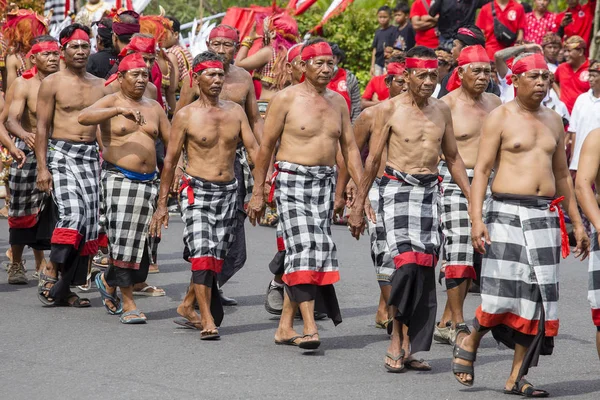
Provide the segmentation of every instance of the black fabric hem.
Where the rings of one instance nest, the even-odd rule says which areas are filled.
[[[285,284],[285,290],[292,302],[299,303],[315,300],[315,311],[326,313],[328,317],[332,320],[335,326],[339,325],[342,321],[341,311],[339,305],[335,289],[333,285],[324,285],[320,286],[316,285],[304,284],[289,286]]]

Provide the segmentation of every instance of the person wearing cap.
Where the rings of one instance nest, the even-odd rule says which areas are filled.
[[[549,33],[555,33],[558,31],[560,21],[557,14],[548,11],[548,6],[551,0],[534,0],[534,7],[533,11],[525,14],[525,25],[523,37],[523,41],[527,43],[535,43],[543,46],[543,38]]]
[[[8,213],[9,235],[9,243],[12,247],[8,275],[8,284],[24,284],[28,283],[22,256],[26,245],[32,247],[36,262],[36,273],[45,263],[44,250],[50,250],[50,243],[38,239],[38,228],[43,229],[44,221],[41,220],[41,212],[46,196],[35,187],[37,165],[34,152],[36,128],[36,105],[39,88],[43,79],[59,70],[59,59],[60,53],[58,44],[53,37],[45,35],[34,38],[32,47],[28,54],[33,67],[14,81],[7,94],[7,108],[3,113],[6,117],[5,127],[15,138],[14,143],[2,143],[7,147],[15,146],[21,154],[21,159],[14,159],[9,171],[9,185],[11,196]],[[68,296],[69,302],[74,303],[76,295]]]
[[[282,278],[285,285],[285,297],[279,326],[275,334],[275,343],[298,346],[304,349],[317,349],[321,344],[314,316],[315,298],[319,296],[328,315],[336,325],[341,323],[341,316],[333,284],[339,280],[339,269],[335,246],[331,234],[331,221],[333,213],[336,156],[339,148],[354,180],[360,181],[362,170],[359,154],[352,131],[347,103],[341,95],[326,88],[334,73],[335,62],[332,50],[328,43],[320,39],[311,39],[303,46],[301,52],[301,64],[305,79],[302,83],[287,88],[275,94],[270,103],[259,153],[256,159],[254,172],[255,184],[248,208],[249,221],[254,224],[260,219],[265,207],[264,195],[268,169],[276,144],[280,141],[268,201],[276,200],[279,217],[279,226],[282,233],[281,248],[285,248],[284,273]],[[358,236],[364,228],[364,220],[362,216],[348,220],[349,228]],[[294,316],[299,307],[305,327],[301,335],[293,329]]]
[[[220,338],[218,328],[223,320],[223,310],[217,287],[217,276],[221,271],[235,234],[237,205],[237,181],[234,170],[237,144],[242,141],[254,160],[258,147],[243,108],[235,102],[218,98],[223,88],[225,71],[221,58],[211,50],[196,55],[193,64],[193,83],[200,87],[200,94],[197,100],[181,109],[174,117],[162,175],[157,209],[152,220],[150,232],[152,236],[160,236],[162,226],[168,227],[167,197],[173,181],[174,171],[183,148],[187,154],[187,162],[180,189],[182,217],[185,225],[183,237],[185,247],[184,258],[191,263],[193,289],[188,292],[176,311],[186,319],[182,324],[200,330],[200,340],[214,340]],[[193,310],[193,298],[198,302],[200,315]]]
[[[219,25],[212,29],[208,36],[207,48],[221,57],[223,62],[225,75],[220,99],[232,101],[240,105],[245,111],[256,140],[260,144],[264,120],[259,113],[252,79],[250,74],[242,68],[233,64],[234,56],[239,47],[239,36],[236,29],[227,25]],[[245,205],[249,200],[252,190],[253,182],[248,153],[240,142],[236,151],[235,172],[238,185],[235,239],[225,259],[222,270],[218,275],[219,292],[223,305],[232,306],[237,305],[237,300],[224,296],[221,287],[243,267],[247,258],[244,222],[246,218]],[[199,86],[190,84],[190,78],[189,73],[183,81],[180,97],[177,103],[176,113],[182,108],[190,104],[200,96]]]
[[[549,69],[554,74],[559,64],[558,60],[558,56],[562,47],[562,42],[560,38],[556,33],[548,32],[543,37],[541,45],[542,47],[544,57],[548,65]]]
[[[582,147],[588,134],[595,129],[600,128],[600,62],[594,60],[590,62],[588,70],[588,81],[591,88],[586,92],[580,94],[575,102],[571,115],[567,138],[569,144],[573,147],[571,159],[569,166],[573,180],[576,177],[579,165],[581,165],[580,158]]]
[[[86,70],[93,75],[104,79],[108,76],[110,71],[117,60],[117,56],[113,47],[112,34],[112,20],[109,18],[103,18],[100,20],[95,22],[97,35],[96,36],[96,44],[97,52],[91,55],[88,59]]]
[[[558,66],[554,74],[555,86],[562,102],[564,102],[571,114],[577,97],[590,89],[588,77],[589,60],[585,54],[586,50],[586,44],[585,40],[578,36],[570,36],[564,43],[566,61]]]
[[[495,339],[515,350],[510,374],[504,385],[504,393],[533,397],[548,397],[548,392],[536,387],[525,379],[530,367],[537,365],[538,356],[551,354],[559,327],[557,303],[559,294],[558,270],[561,254],[565,258],[569,253],[569,243],[564,222],[562,203],[573,224],[576,241],[576,256],[587,257],[589,241],[582,224],[566,162],[563,123],[557,114],[541,105],[550,85],[551,75],[543,56],[538,53],[522,53],[516,57],[512,66],[512,81],[516,91],[515,99],[497,108],[488,115],[483,124],[472,189],[469,213],[472,222],[471,241],[475,250],[483,255],[481,295],[482,304],[476,310],[473,330],[470,335],[460,335],[456,340],[453,353],[452,374],[461,385],[473,386],[475,380],[474,363],[480,342],[484,335],[491,330]],[[495,174],[492,186],[492,198],[486,204],[485,222],[481,215],[492,168]]]
[[[438,168],[443,179],[441,186],[442,191],[441,206],[441,227],[444,239],[442,244],[443,248],[445,271],[444,271],[447,299],[443,315],[435,328],[434,339],[440,343],[453,345],[459,332],[470,332],[463,315],[463,306],[467,291],[472,281],[479,281],[481,268],[481,257],[475,253],[470,241],[470,222],[468,214],[468,202],[466,197],[450,175],[446,162],[441,160]],[[463,160],[470,183],[473,179],[480,138],[480,132],[483,121],[490,112],[502,104],[499,97],[485,92],[491,78],[491,67],[489,58],[481,44],[463,48],[458,59],[458,65],[449,84],[458,87],[442,98],[451,110],[454,132],[459,153]]]
[[[158,177],[156,163],[155,140],[159,139],[168,144],[170,125],[162,108],[156,101],[144,96],[149,79],[149,69],[141,53],[133,53],[126,56],[120,61],[116,78],[120,87],[119,91],[104,97],[79,113],[78,122],[85,126],[100,126],[103,146],[102,185],[102,199],[106,222],[105,227],[109,245],[109,266],[106,272],[99,274],[95,277],[106,311],[112,315],[120,314],[120,322],[124,324],[146,323],[146,317],[137,307],[133,297],[133,286],[146,280],[150,263],[155,262],[152,257],[156,255],[155,238],[149,236],[148,231],[158,195]],[[121,290],[122,302],[117,298],[116,287]]]
[[[96,137],[97,126],[82,126],[77,119],[80,111],[94,103],[105,95],[103,80],[86,72],[86,64],[91,51],[89,37],[90,29],[86,26],[75,23],[60,31],[59,39],[66,68],[48,76],[41,83],[38,95],[35,152],[37,163],[37,188],[41,191],[52,195],[58,209],[58,221],[51,237],[50,261],[39,275],[38,297],[45,306],[52,306],[72,297],[69,286],[86,284],[89,258],[98,252],[99,169],[99,155]]]
[[[369,192],[369,199],[378,219],[375,223],[368,221],[368,228],[371,244],[371,257],[375,268],[376,278],[380,288],[380,298],[377,313],[375,317],[375,327],[386,329],[392,318],[387,304],[391,287],[390,278],[395,269],[387,246],[386,237],[379,207],[379,181],[384,172],[383,164]],[[384,100],[364,110],[353,125],[353,129],[358,147],[362,154],[368,154],[368,150],[375,146],[372,140],[375,136],[373,130],[378,112],[384,105]],[[391,58],[386,66],[386,73],[383,77],[389,97],[393,98],[406,91],[406,83],[404,73],[404,58]],[[343,167],[338,175],[338,187],[345,187],[344,196],[336,194],[336,200],[339,198],[348,200],[348,205],[352,204],[352,199],[356,192],[356,185],[352,180],[346,185],[349,179],[348,171]]]
[[[565,11],[559,14],[558,18],[560,22],[560,27],[558,33],[563,39],[567,39],[573,36],[578,36],[584,39],[586,46],[586,56],[591,43],[593,33],[592,28],[594,24],[594,17],[596,6],[596,0],[588,0],[585,5],[581,5],[579,0],[567,0],[566,2],[568,7]]]
[[[456,67],[456,62],[463,48],[474,45],[480,45],[485,47],[485,38],[482,31],[477,26],[471,25],[465,25],[458,29],[454,36],[453,44],[451,52],[454,61],[448,74],[444,77],[442,79],[440,83],[440,89],[437,98],[441,98],[449,93],[448,87],[448,82],[453,73],[453,72]],[[486,93],[492,93],[500,97],[500,88],[492,80],[486,89]]]
[[[358,186],[358,192],[349,218],[362,216],[363,205],[371,222],[377,222],[377,218],[369,204],[368,193],[379,170],[386,143],[387,153],[384,172],[379,184],[381,215],[390,253],[395,269],[391,277],[391,287],[388,303],[392,308],[393,318],[390,343],[385,358],[385,369],[395,373],[413,367],[412,354],[430,349],[435,325],[436,313],[435,267],[437,263],[440,247],[438,207],[439,197],[438,163],[439,155],[443,154],[450,173],[464,194],[469,200],[469,183],[461,156],[458,152],[449,108],[444,102],[431,97],[438,79],[438,62],[434,50],[419,45],[407,53],[404,76],[407,87],[406,92],[382,104],[373,129],[376,136],[371,139],[375,145],[371,147],[365,165],[365,172]],[[403,332],[402,325],[408,326],[408,332]]]

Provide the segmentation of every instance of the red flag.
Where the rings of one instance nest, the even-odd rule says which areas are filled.
[[[296,15],[300,15],[302,14],[309,8],[314,4],[315,4],[317,0],[290,0],[287,7],[291,14]]]
[[[320,23],[309,32],[314,33],[321,33],[323,25],[331,18],[336,16],[342,13],[349,5],[353,3],[354,0],[333,0],[331,4],[325,13]]]

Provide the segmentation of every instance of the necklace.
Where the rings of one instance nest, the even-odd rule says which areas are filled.
[[[94,5],[92,5],[88,3],[86,3],[85,7],[88,12],[92,14],[99,10],[103,5],[104,7],[104,1],[100,1],[98,4]]]

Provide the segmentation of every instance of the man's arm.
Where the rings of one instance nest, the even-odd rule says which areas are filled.
[[[267,112],[261,144],[258,153],[254,159],[255,167],[253,171],[254,182],[255,181],[251,200],[248,206],[248,215],[251,223],[255,225],[257,219],[260,219],[264,210],[265,199],[263,195],[267,171],[277,142],[282,135],[289,105],[292,101],[292,99],[285,90],[276,94],[270,102]]]
[[[173,64],[167,56],[166,62],[169,63],[171,72],[169,75],[169,86],[166,91],[165,96],[168,108],[168,111],[173,112],[176,108],[176,104],[177,102],[176,97],[176,93],[178,89],[179,79],[178,67],[177,63]]]
[[[31,132],[26,131],[21,124],[22,116],[27,103],[27,99],[28,85],[19,84],[17,85],[11,85],[6,96],[10,100],[8,103],[8,109],[3,111],[3,120],[7,130],[14,135],[24,141],[29,148],[33,149],[35,146],[35,135]]]
[[[271,60],[273,48],[269,45],[260,49],[255,53],[250,56],[247,56],[247,47],[241,46],[237,56],[236,55],[235,64],[237,66],[243,68],[248,71],[259,69],[265,65]]]
[[[372,52],[371,64],[370,71],[371,76],[374,76],[375,74],[375,67],[376,53],[377,49],[375,47],[375,40],[374,42]]]
[[[6,69],[7,73],[6,80],[6,91],[8,92],[14,81],[18,78],[17,71],[21,65],[20,60],[13,53],[7,57],[6,62]]]
[[[445,103],[441,103],[441,108],[446,120],[446,126],[441,145],[442,152],[449,171],[452,177],[459,187],[469,202],[470,196],[470,186],[464,163],[458,151],[456,140],[454,135],[452,119],[450,108]]]
[[[37,164],[37,185],[39,190],[49,193],[51,189],[52,179],[47,167],[47,154],[48,142],[55,109],[55,91],[52,77],[48,77],[42,81],[38,94],[36,109],[37,122],[35,140],[35,153]]]
[[[412,26],[415,31],[424,31],[433,28],[437,25],[438,18],[427,15],[421,16],[415,16],[411,18],[411,22]]]
[[[22,167],[25,161],[25,154],[19,149],[15,145],[4,125],[1,121],[5,121],[8,113],[8,107],[5,102],[3,97],[0,95],[0,109],[2,109],[2,113],[0,115],[0,142],[9,152],[14,159],[18,162],[18,168]]]
[[[361,97],[359,84],[357,79],[355,75],[349,72],[347,81],[348,85],[347,89],[348,89],[351,101],[350,120],[352,124],[358,117],[362,110],[361,105]]]
[[[82,125],[87,126],[96,125],[109,120],[119,115],[124,114],[125,109],[126,110],[133,114],[134,110],[113,106],[115,98],[111,95],[109,95],[100,99],[90,106],[81,111],[78,117],[78,122]]]
[[[249,90],[246,97],[245,106],[245,112],[249,123],[251,127],[257,143],[260,145],[264,127],[264,121],[259,112],[254,85],[251,77],[248,73],[248,84]]]
[[[515,57],[519,54],[526,52],[541,53],[542,51],[541,47],[536,44],[527,44],[523,45],[511,47],[497,51],[494,56],[494,60],[496,67],[496,69],[500,77],[504,78],[507,74],[509,69],[506,63],[508,59]]]
[[[575,191],[577,199],[584,213],[596,230],[600,232],[600,210],[593,187],[598,175],[600,164],[600,129],[595,129],[589,133],[584,142],[581,151],[575,184]]]
[[[241,132],[241,137],[242,141],[252,160],[256,159],[259,148],[257,140],[254,133],[250,126],[247,116],[246,112],[242,109],[240,111],[240,120],[241,124],[240,128]]]

